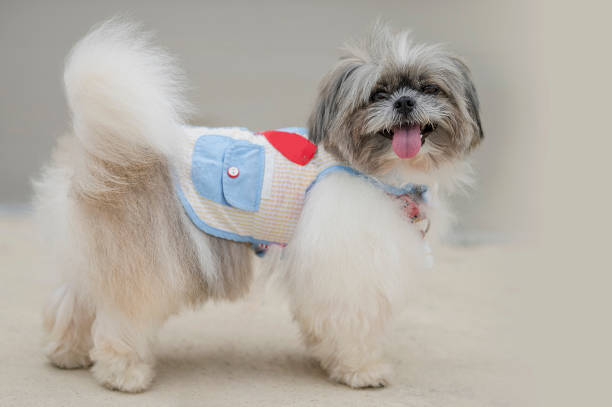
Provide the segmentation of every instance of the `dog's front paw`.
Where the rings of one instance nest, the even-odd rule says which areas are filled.
[[[91,370],[98,382],[110,389],[133,393],[145,390],[150,386],[154,376],[154,371],[153,364],[141,360],[130,355],[126,355],[110,352],[104,352],[94,349],[91,356],[95,363]]]
[[[392,368],[388,363],[380,363],[370,364],[357,369],[348,369],[345,367],[336,367],[330,371],[330,377],[335,380],[352,388],[375,388],[389,386],[389,380],[392,374]]]

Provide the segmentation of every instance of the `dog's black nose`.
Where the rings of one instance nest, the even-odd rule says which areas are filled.
[[[399,112],[404,115],[410,113],[413,109],[415,105],[415,100],[407,96],[402,96],[394,102],[394,108]]]

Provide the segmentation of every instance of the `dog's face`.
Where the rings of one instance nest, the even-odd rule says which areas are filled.
[[[357,169],[375,175],[384,173],[396,166],[409,166],[422,171],[433,170],[446,163],[461,159],[479,143],[483,136],[479,115],[478,99],[467,67],[461,60],[437,46],[414,45],[409,41],[407,33],[392,35],[386,28],[378,28],[364,46],[349,48],[348,53],[323,80],[317,102],[309,121],[310,138],[314,143],[321,144]]]

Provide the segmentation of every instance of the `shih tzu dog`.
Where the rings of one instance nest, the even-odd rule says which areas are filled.
[[[466,64],[439,46],[415,45],[406,33],[394,34],[379,25],[365,41],[351,47],[323,81],[306,130],[297,128],[254,132],[239,127],[217,128],[186,126],[187,104],[181,96],[182,78],[171,59],[132,24],[113,20],[98,27],[77,44],[68,58],[64,77],[68,103],[72,114],[72,132],[59,140],[51,162],[36,185],[36,211],[61,282],[43,313],[48,336],[46,352],[52,363],[63,368],[89,367],[101,385],[132,393],[147,389],[155,375],[151,343],[161,325],[172,314],[210,299],[237,299],[248,291],[255,267],[272,271],[286,292],[307,347],[331,378],[354,388],[386,385],[391,371],[382,350],[387,324],[404,296],[412,273],[428,265],[427,243],[445,222],[444,196],[470,174],[466,156],[483,139],[477,96]]]

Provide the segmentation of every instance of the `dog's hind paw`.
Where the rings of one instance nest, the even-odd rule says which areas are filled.
[[[390,365],[386,363],[377,363],[361,367],[363,368],[352,370],[348,370],[340,368],[336,368],[330,372],[330,377],[338,382],[346,385],[352,388],[375,388],[384,387],[389,385],[389,379],[392,374],[392,369]]]
[[[133,355],[110,354],[107,352],[102,353],[94,349],[92,356],[95,362],[91,370],[98,382],[109,389],[132,393],[140,392],[146,390],[150,385],[154,376],[154,369],[152,363],[148,363],[133,357]]]
[[[72,369],[85,368],[91,366],[92,362],[87,353],[70,349],[66,349],[66,345],[53,342],[47,345],[46,354],[51,363],[57,367],[64,369]]]

